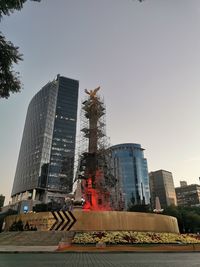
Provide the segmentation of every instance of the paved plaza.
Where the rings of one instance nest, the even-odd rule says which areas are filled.
[[[14,254],[10,253],[0,253],[0,267],[14,267],[18,266],[23,267],[23,266],[28,267],[67,267],[65,266],[74,267],[110,267],[114,266],[119,267],[185,267],[200,267],[200,253],[56,253],[18,253]]]

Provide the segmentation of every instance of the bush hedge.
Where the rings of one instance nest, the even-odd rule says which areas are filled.
[[[73,243],[76,244],[95,244],[101,242],[101,243],[112,244],[189,244],[200,243],[200,235],[194,234],[182,234],[164,233],[142,232],[125,231],[113,232],[109,232],[103,231],[101,232],[92,232],[76,233],[75,238],[74,236]]]

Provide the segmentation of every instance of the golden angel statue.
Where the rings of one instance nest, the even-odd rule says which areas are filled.
[[[86,93],[92,98],[96,98],[96,95],[100,88],[101,87],[97,87],[97,88],[93,90],[89,90],[89,92],[86,88],[85,90],[85,94]]]

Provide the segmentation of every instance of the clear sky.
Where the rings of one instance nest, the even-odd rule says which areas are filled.
[[[28,104],[36,92],[49,81],[55,78],[57,74],[80,80],[80,100],[83,96],[85,88],[92,89],[101,86],[107,108],[107,133],[110,137],[112,145],[127,142],[140,143],[145,150],[149,171],[164,169],[173,172],[175,185],[179,186],[179,180],[186,180],[190,183],[199,183],[200,169],[200,6],[200,0],[145,0],[142,4],[135,0],[43,0],[39,3],[28,1],[21,11],[17,11],[9,17],[4,17],[0,25],[0,30],[16,45],[20,47],[20,52],[24,54],[24,61],[15,67],[20,73],[23,84],[23,89],[21,93],[12,95],[8,100],[0,99],[0,149],[1,153],[0,166],[0,193],[5,194],[8,202],[12,187]]]

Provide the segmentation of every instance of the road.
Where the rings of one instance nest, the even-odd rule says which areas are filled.
[[[91,267],[114,267],[112,266],[119,267],[200,267],[200,253],[56,253],[15,253],[0,253],[0,267],[52,267]]]

